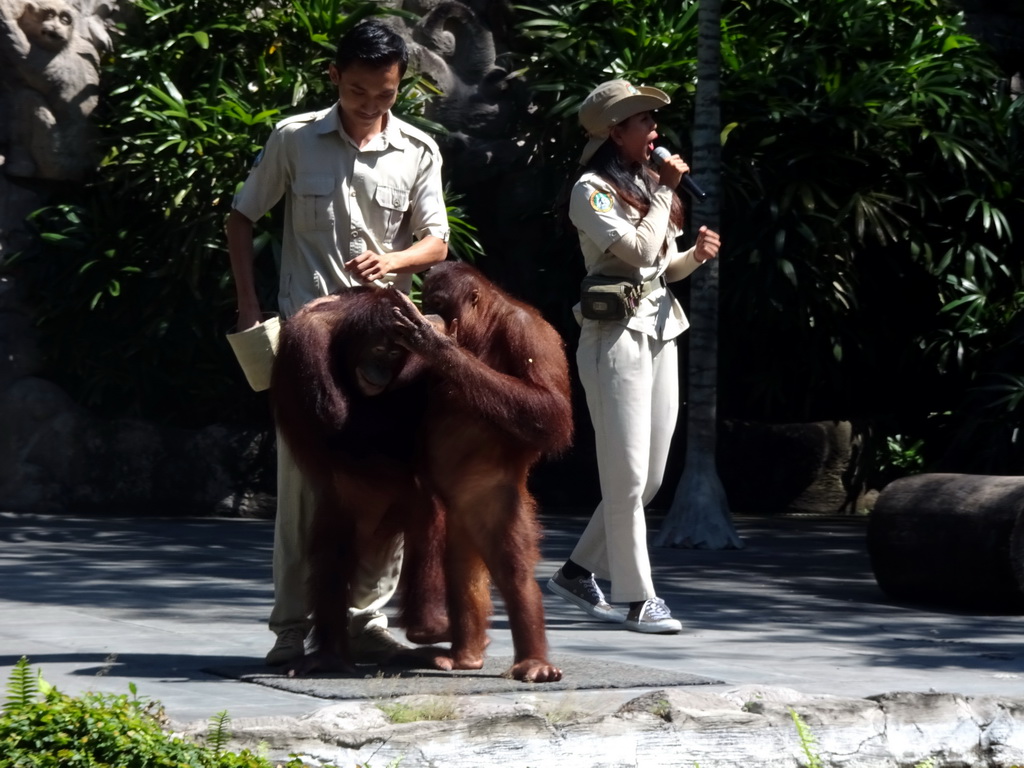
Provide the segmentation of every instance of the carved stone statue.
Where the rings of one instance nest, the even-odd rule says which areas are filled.
[[[404,25],[400,31],[410,42],[411,68],[431,79],[442,94],[428,103],[427,117],[446,127],[450,133],[439,138],[448,175],[459,186],[468,178],[476,182],[508,172],[510,167],[525,161],[526,152],[515,140],[515,122],[524,115],[528,101],[525,85],[501,61],[501,48],[512,9],[506,0],[384,0],[381,5],[415,12],[421,18],[413,25]]]
[[[92,145],[89,117],[98,102],[99,55],[111,45],[102,18],[110,10],[106,3],[83,0],[76,6],[65,0],[0,0],[0,52],[5,68],[13,77],[5,77],[6,89],[4,95],[9,115],[7,145],[3,160],[3,170],[6,175],[17,178],[80,181],[92,164]]]
[[[410,44],[410,69],[423,74],[437,86],[441,94],[427,102],[425,117],[444,126],[449,133],[436,137],[444,157],[446,177],[460,194],[469,219],[475,224],[486,254],[478,263],[493,278],[509,290],[546,310],[545,298],[538,293],[534,276],[550,265],[553,236],[549,189],[553,186],[542,164],[532,162],[536,147],[524,136],[522,122],[528,117],[531,95],[510,48],[515,11],[510,0],[377,0],[386,7],[412,12],[419,18],[410,22],[398,17],[393,22]],[[547,284],[548,298],[562,304],[568,288]],[[566,248],[557,253],[572,253]]]

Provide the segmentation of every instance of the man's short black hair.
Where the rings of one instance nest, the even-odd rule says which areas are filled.
[[[400,76],[404,76],[408,65],[408,51],[405,41],[397,32],[378,20],[371,19],[359,23],[341,37],[338,43],[335,61],[336,68],[340,71],[355,63],[384,68],[398,63]]]

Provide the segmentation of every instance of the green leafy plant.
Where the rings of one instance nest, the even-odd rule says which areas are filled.
[[[877,451],[875,475],[872,483],[873,487],[884,487],[888,482],[908,475],[919,474],[925,470],[924,441],[921,437],[915,438],[897,434],[885,436],[883,445]]]
[[[798,735],[801,748],[807,760],[806,764],[807,768],[824,768],[824,764],[817,752],[817,742],[812,732],[800,715],[792,708],[789,711]]]
[[[523,72],[539,106],[533,126],[536,146],[548,163],[553,163],[569,176],[577,163],[573,149],[582,137],[575,115],[589,90],[599,82],[619,77],[665,90],[675,99],[672,105],[659,111],[659,131],[682,149],[690,145],[687,135],[678,133],[675,127],[692,123],[692,105],[686,95],[692,93],[695,68],[697,3],[691,0],[672,5],[652,0],[578,0],[544,5],[523,4],[516,7],[521,20],[516,27],[522,37],[519,54],[527,61]]]
[[[223,227],[235,191],[276,122],[290,114],[326,107],[337,98],[325,72],[339,35],[369,15],[405,14],[366,0],[291,0],[254,7],[248,0],[139,0],[127,7],[113,54],[104,63],[99,118],[104,156],[98,172],[87,188],[30,217],[46,246],[3,264],[30,293],[51,376],[79,402],[104,415],[148,418],[187,426],[222,421],[267,421],[264,398],[248,392],[224,337],[235,322],[235,301]],[[281,223],[279,210],[258,223],[256,276],[261,303],[269,310],[276,306]],[[412,73],[403,82],[395,112],[430,131],[443,130],[423,117],[424,106],[437,90]],[[452,251],[470,260],[481,249],[461,208],[453,204]]]
[[[210,729],[206,736],[206,743],[213,751],[218,753],[222,751],[231,737],[229,728],[230,718],[226,710],[223,710],[210,717]]]
[[[1022,333],[1015,321],[1024,274],[1020,240],[1011,229],[1024,219],[1024,101],[1011,99],[1006,77],[984,46],[968,34],[959,5],[945,0],[771,0],[724,5],[721,86],[723,188],[720,333],[720,412],[728,417],[774,422],[854,417],[879,434],[916,435],[924,460],[973,461],[970,472],[1018,466],[1024,455],[1016,430],[1024,419],[1015,385]],[[536,91],[538,153],[570,177],[582,138],[573,113],[590,87],[613,76],[660,87],[672,94],[673,105],[658,112],[658,132],[688,157],[695,71],[696,1],[668,4],[646,0],[582,0],[520,6],[525,78]],[[886,461],[885,446],[868,463]],[[931,415],[955,413],[952,420]]]
[[[1011,100],[1005,78],[983,46],[966,34],[963,16],[949,0],[768,0],[726,5],[722,36],[723,250],[721,266],[720,413],[731,418],[782,421],[850,418],[868,422],[876,434],[913,436],[926,467],[942,459],[955,471],[1012,471],[1024,456],[1024,379],[1017,363],[1024,338],[1018,318],[1024,281],[1021,239],[1011,231],[1024,219],[1024,99]],[[383,4],[348,0],[288,0],[259,6],[240,0],[140,0],[129,5],[113,55],[105,59],[99,111],[105,152],[99,175],[86,191],[32,217],[49,247],[6,264],[31,289],[50,366],[48,373],[80,402],[108,415],[146,416],[188,426],[226,420],[267,420],[265,400],[248,392],[222,336],[234,323],[234,301],[221,229],[232,195],[274,122],[287,114],[321,106],[332,97],[323,71],[336,35]],[[613,76],[660,87],[672,94],[672,106],[659,112],[659,134],[688,157],[696,51],[696,0],[575,0],[544,4],[516,5],[515,80],[528,83],[534,100],[515,137],[532,151],[530,170],[542,169],[535,196],[556,208],[559,185],[572,176],[582,137],[574,113],[591,86]],[[576,243],[564,229],[550,248],[562,261],[541,254],[547,305],[568,310]],[[271,215],[260,225],[257,279],[264,307],[274,305],[278,222]],[[467,259],[481,249],[456,190],[451,190],[452,253]],[[435,131],[422,115],[436,88],[411,76],[404,84],[398,107],[405,117]],[[884,466],[889,448],[881,441],[873,463]]]
[[[94,766],[115,765],[121,768],[272,768],[272,763],[246,749],[236,753],[225,750],[227,713],[216,715],[211,746],[196,744],[163,731],[163,711],[159,703],[138,699],[134,685],[130,687],[132,696],[88,693],[80,697],[67,696],[43,681],[41,675],[34,675],[26,658],[22,657],[13,668],[7,683],[8,696],[0,718],[0,768],[65,768],[69,766]],[[302,760],[292,758],[286,768],[303,768]]]
[[[943,325],[936,312],[956,295],[948,278],[968,278],[999,294],[1021,279],[1008,250],[1011,222],[1019,208],[1021,173],[1010,163],[1019,151],[1014,138],[1019,118],[1007,92],[996,87],[1001,75],[982,47],[965,33],[963,17],[951,3],[920,0],[880,3],[862,0],[812,4],[777,0],[756,7],[738,6],[727,16],[723,56],[723,120],[733,126],[723,148],[729,202],[724,228],[737,236],[735,258],[723,257],[723,354],[763,373],[723,392],[732,408],[759,400],[758,410],[773,419],[806,419],[837,411],[942,410],[940,399],[957,395],[955,387],[939,382],[938,359],[927,354],[929,341]],[[765,328],[771,328],[772,344],[756,328]]]
[[[448,222],[450,229],[449,256],[456,259],[472,263],[483,254],[483,247],[477,237],[477,227],[468,220],[466,212],[463,206],[463,196],[446,186],[444,194],[447,207]]]
[[[104,90],[98,112],[104,157],[97,175],[84,191],[32,217],[48,248],[23,255],[8,265],[30,291],[52,376],[81,403],[107,415],[156,417],[186,424],[249,417],[261,407],[257,398],[227,396],[244,392],[222,337],[233,322],[231,286],[222,227],[234,190],[275,122],[289,112],[322,105],[329,85],[324,74],[328,39],[367,14],[366,3],[311,0],[269,4],[260,12],[242,0],[138,0],[127,9],[113,53],[104,63],[100,87]],[[258,265],[264,296],[272,301],[273,259]],[[308,24],[324,24],[313,34]]]
[[[942,460],[942,469],[952,465],[959,471],[999,474],[1016,474],[1024,454],[1024,379],[1018,362],[1024,349],[1024,328],[1020,320],[1024,302],[1024,292],[987,291],[971,281],[950,279],[949,283],[960,296],[944,306],[941,315],[945,319],[928,349],[938,357],[940,368],[948,378],[959,383],[965,393],[961,402],[934,415],[928,424],[934,437],[929,437],[926,444],[933,461]],[[932,443],[942,449],[937,457]]]
[[[3,712],[14,711],[27,708],[38,696],[40,692],[47,693],[51,687],[43,679],[40,671],[33,677],[27,657],[22,656],[13,668],[6,685],[7,695]]]

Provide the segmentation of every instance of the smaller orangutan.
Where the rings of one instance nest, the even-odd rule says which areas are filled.
[[[399,291],[359,286],[309,303],[283,324],[269,391],[278,429],[318,499],[309,534],[310,581],[309,590],[317,652],[306,656],[291,672],[304,675],[317,669],[353,671],[348,649],[347,608],[351,605],[350,580],[361,566],[383,562],[403,533],[407,543],[404,571],[416,574],[403,585],[404,621],[411,637],[442,637],[447,633],[440,551],[444,529],[439,511],[417,482],[414,471],[418,430],[425,413],[428,393],[423,361],[392,340],[393,312],[403,306]]]
[[[561,337],[536,309],[509,296],[466,263],[444,262],[429,269],[422,288],[423,312],[439,314],[449,329],[447,333],[426,319],[406,297],[394,311],[396,332],[401,343],[429,364],[432,379],[419,468],[428,490],[438,497],[446,513],[445,577],[452,645],[450,655],[434,660],[441,669],[479,669],[483,664],[491,606],[488,572],[502,595],[507,609],[515,651],[514,663],[505,675],[518,680],[544,682],[560,680],[563,672],[548,661],[542,597],[533,573],[539,558],[540,529],[535,516],[535,502],[526,486],[530,470],[541,456],[556,453],[570,446],[573,432],[568,366]]]

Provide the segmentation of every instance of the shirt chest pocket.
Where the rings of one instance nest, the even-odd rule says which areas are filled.
[[[320,231],[331,230],[335,223],[334,197],[335,181],[333,175],[311,174],[297,177],[291,186],[293,227],[297,231]]]
[[[390,247],[391,243],[398,237],[400,229],[410,205],[410,199],[409,190],[393,186],[378,185],[375,191],[374,200],[382,216],[384,243],[386,247]]]

